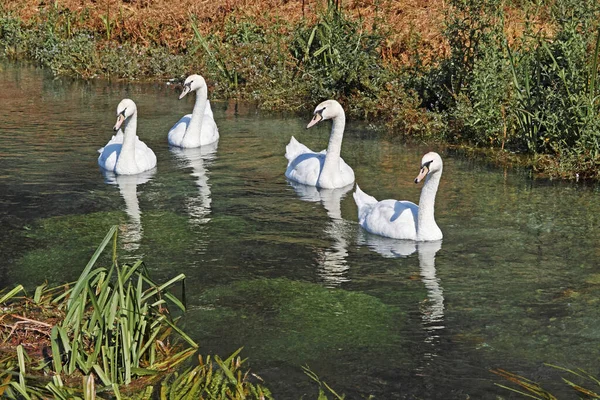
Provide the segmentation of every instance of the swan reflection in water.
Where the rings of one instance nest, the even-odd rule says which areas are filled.
[[[125,210],[129,217],[128,222],[120,227],[120,236],[125,250],[130,251],[136,251],[140,246],[141,240],[143,236],[143,230],[141,222],[141,213],[137,193],[137,186],[146,183],[152,179],[156,172],[156,168],[133,175],[116,175],[114,172],[101,169],[106,183],[118,186],[121,195],[125,202]]]
[[[312,202],[320,202],[326,210],[330,220],[325,229],[325,233],[334,240],[331,247],[323,250],[319,249],[319,262],[318,273],[326,287],[334,287],[348,281],[347,272],[349,268],[346,261],[348,254],[349,237],[355,230],[355,226],[342,218],[341,213],[341,201],[353,187],[353,183],[342,188],[330,189],[326,189],[308,186],[289,180],[287,181],[294,189],[299,196],[301,200]]]
[[[192,169],[191,175],[197,180],[195,182],[198,188],[199,195],[186,198],[185,206],[190,218],[191,223],[195,225],[199,225],[207,223],[210,219],[208,216],[211,211],[211,193],[210,186],[208,182],[208,172],[205,165],[216,158],[216,154],[218,142],[214,142],[200,147],[192,148],[187,148],[171,147],[171,150],[178,160],[183,161],[183,166]]]
[[[423,327],[426,333],[425,343],[434,347],[431,352],[425,353],[425,361],[427,363],[436,356],[435,348],[440,338],[438,331],[444,328],[444,300],[443,289],[438,278],[436,276],[435,257],[442,245],[442,240],[434,241],[422,241],[418,242],[405,240],[400,240],[388,238],[371,234],[361,229],[359,236],[359,244],[365,244],[370,248],[385,257],[389,258],[408,257],[416,252],[418,252],[421,279],[427,291],[427,301],[422,304],[421,313]]]

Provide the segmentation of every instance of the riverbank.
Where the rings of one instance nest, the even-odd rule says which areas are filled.
[[[501,1],[359,2],[306,1],[300,2],[259,1],[195,3],[188,0],[173,8],[164,0],[123,2],[112,0],[87,4],[73,0],[62,0],[43,5],[31,0],[18,0],[0,8],[0,47],[6,57],[29,59],[59,75],[126,80],[180,80],[190,73],[202,73],[210,84],[210,98],[252,101],[265,110],[307,111],[324,98],[338,98],[351,118],[365,119],[381,131],[409,140],[434,141],[492,155],[491,160],[516,160],[544,176],[572,179],[600,177],[600,123],[597,100],[597,62],[600,39],[597,29],[598,6],[593,0],[571,5],[565,0],[541,7],[527,4],[507,4]]]

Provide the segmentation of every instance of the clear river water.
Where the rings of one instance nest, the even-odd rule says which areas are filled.
[[[409,146],[374,132],[365,124],[348,120],[341,155],[354,169],[360,188],[379,199],[393,198],[417,201],[422,185],[413,184],[423,153],[432,150],[440,152],[445,164],[436,202],[436,220],[444,234],[444,241],[424,244],[382,239],[360,229],[351,189],[323,191],[291,184],[285,177],[285,147],[292,135],[315,151],[326,147],[331,125],[328,121],[306,131],[313,107],[300,116],[264,113],[244,103],[212,101],[212,106],[221,136],[218,145],[196,150],[174,150],[167,146],[167,131],[183,115],[192,111],[193,95],[178,101],[180,87],[164,84],[128,84],[53,78],[45,71],[28,66],[0,63],[0,287],[21,283],[31,288],[43,282],[60,283],[75,280],[111,225],[119,224],[119,256],[122,262],[143,259],[157,282],[185,273],[188,307],[182,327],[200,344],[200,353],[227,356],[240,347],[252,372],[262,377],[277,399],[316,398],[317,386],[301,370],[306,365],[331,387],[350,398],[405,399],[476,399],[521,397],[497,385],[511,385],[490,371],[501,368],[538,381],[561,398],[576,398],[559,377],[570,375],[544,365],[550,363],[600,375],[600,190],[599,185],[534,179],[528,171],[499,169],[431,146]],[[98,150],[111,138],[117,105],[122,98],[132,98],[138,106],[138,135],[157,153],[158,169],[140,176],[118,178],[103,175],[97,164]]]

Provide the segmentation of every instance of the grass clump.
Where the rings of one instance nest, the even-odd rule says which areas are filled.
[[[354,21],[346,16],[339,5],[332,0],[328,0],[327,9],[319,17],[314,25],[301,24],[295,29],[290,47],[290,51],[296,63],[296,73],[299,78],[310,82],[309,96],[312,101],[327,98],[350,98],[360,93],[362,96],[374,98],[381,87],[381,82],[386,80],[385,73],[379,51],[379,45],[382,39],[374,29],[370,32],[363,29],[360,21]]]
[[[1,317],[3,324],[0,331],[3,341],[0,351],[0,393],[6,398],[125,398],[148,399],[160,394],[161,398],[182,398],[181,394],[187,393],[195,398],[259,399],[270,398],[270,392],[259,384],[250,383],[248,372],[242,374],[241,369],[243,362],[235,353],[225,361],[215,357],[216,366],[199,358],[199,365],[180,375],[176,368],[198,351],[196,343],[176,325],[177,319],[169,308],[173,306],[180,311],[185,311],[184,303],[168,291],[175,285],[180,284],[185,299],[184,274],[179,275],[162,284],[153,283],[142,261],[129,265],[118,265],[116,254],[116,227],[112,227],[74,284],[49,288],[44,285],[37,287],[32,298],[16,298],[24,287],[18,286],[0,298],[0,302],[5,304]],[[108,268],[94,266],[100,255],[112,241],[112,265]]]

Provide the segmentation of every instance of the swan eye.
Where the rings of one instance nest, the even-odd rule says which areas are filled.
[[[125,115],[127,108],[125,108],[118,114],[125,116]]]
[[[432,160],[425,162],[421,165],[421,168],[427,168],[429,171],[430,167],[430,164],[434,161]]]

